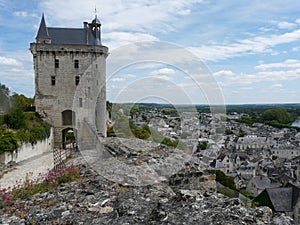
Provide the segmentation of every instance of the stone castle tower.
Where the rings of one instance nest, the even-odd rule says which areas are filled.
[[[33,56],[35,76],[35,99],[36,111],[49,123],[54,127],[54,147],[64,147],[64,143],[66,134],[69,130],[75,130],[74,121],[76,121],[76,114],[74,110],[74,105],[78,108],[84,110],[91,106],[88,103],[92,100],[96,102],[92,119],[101,135],[106,136],[106,59],[108,55],[108,47],[101,45],[101,24],[97,16],[90,23],[86,22],[83,23],[83,28],[59,28],[47,27],[43,14],[36,38],[36,42],[30,44],[30,49]],[[76,89],[82,85],[84,82],[83,90],[84,94],[80,96],[76,95]],[[97,96],[96,93],[101,93]]]

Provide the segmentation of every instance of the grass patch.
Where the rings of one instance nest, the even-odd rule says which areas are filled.
[[[227,187],[224,188],[220,189],[219,188],[218,192],[228,197],[233,198],[236,196],[236,191],[233,190]]]

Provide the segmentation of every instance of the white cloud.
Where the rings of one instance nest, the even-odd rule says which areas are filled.
[[[235,74],[230,70],[223,70],[213,73],[214,76],[219,77],[225,77],[232,76]]]
[[[13,91],[24,94],[29,97],[33,97],[34,87],[34,73],[33,68],[32,57],[29,51],[24,52],[22,51],[9,52],[3,51],[3,56],[0,56],[0,82],[7,86]]]
[[[134,65],[134,68],[139,69],[149,69],[158,68],[162,66],[162,63],[147,62],[144,62]]]
[[[110,81],[115,82],[121,82],[125,81],[125,78],[122,78],[119,77],[115,78],[111,78]]]
[[[300,18],[295,21],[297,24],[300,24]]]
[[[300,46],[295,46],[297,47],[293,47],[292,50],[294,52],[296,52],[300,50]]]
[[[189,9],[184,9],[186,10],[182,10],[177,13],[180,15],[187,15],[191,13],[191,10]]]
[[[253,90],[255,88],[251,87],[243,87],[239,88],[239,90]]]
[[[159,75],[171,75],[175,73],[175,70],[174,70],[170,68],[161,68],[163,69],[156,70],[151,72],[150,75],[156,76]]]
[[[16,16],[23,17],[27,17],[28,15],[29,14],[25,11],[18,11],[14,12],[15,17]]]
[[[294,29],[297,25],[294,23],[292,23],[284,21],[285,22],[279,22],[278,24],[278,28],[283,29]]]
[[[294,59],[288,59],[282,62],[277,63],[263,64],[260,65],[255,67],[255,69],[263,70],[279,68],[300,68],[300,60]]]
[[[108,79],[108,82],[112,81],[113,82],[122,82],[126,80],[127,79],[134,78],[137,76],[133,74],[124,74],[122,75],[121,75],[117,77],[115,77]]]
[[[277,84],[273,84],[271,87],[271,89],[276,89],[274,90],[283,89],[283,85],[278,83]]]
[[[124,74],[122,77],[126,79],[133,78],[135,78],[137,76],[133,74]]]
[[[289,81],[296,80],[300,79],[300,68],[296,68],[298,69],[282,71],[284,70],[276,71],[263,71],[256,73],[242,74],[244,73],[236,74],[232,75],[234,76],[228,77],[227,77],[225,81],[222,82],[222,85],[225,86],[236,84],[252,84],[261,82],[278,81]]]
[[[155,78],[164,80],[168,81],[172,81],[173,79],[174,78],[164,75],[158,75],[156,76],[155,77]]]
[[[0,56],[0,65],[14,66],[18,66],[21,65],[21,62],[20,62],[15,59],[6,57]]]
[[[274,28],[272,27],[261,27],[257,30],[259,30],[263,32],[267,32],[274,31]]]
[[[193,47],[187,48],[190,50],[202,59],[206,61],[214,61],[243,56],[251,54],[263,53],[267,52],[271,53],[273,52],[272,47],[282,44],[294,42],[300,40],[300,29],[294,31],[278,35],[273,35],[268,37],[258,36],[253,38],[240,40],[235,43],[228,44],[228,45],[205,45],[198,47]]]
[[[39,16],[37,14],[33,13],[29,13],[25,11],[16,11],[12,14],[15,16],[20,17],[25,17],[23,18],[28,17],[32,17],[39,18]]]
[[[107,44],[105,43],[103,44],[107,45],[112,49],[126,45],[130,43],[146,41],[158,41],[158,38],[149,34],[141,33],[123,32],[111,32],[105,34],[105,40],[107,39],[109,40]]]
[[[203,2],[205,0],[192,0],[188,1],[182,0],[166,0],[162,1],[158,0],[152,0],[150,3],[149,0],[130,1],[114,0],[102,0],[97,7],[100,20],[105,24],[104,29],[111,31],[116,30],[116,29],[125,31],[129,30],[143,32],[146,30],[164,32],[176,29],[176,21],[179,21],[180,17],[184,16],[189,14],[194,5],[194,4]],[[74,21],[78,21],[78,19],[85,20],[92,20],[91,15],[93,15],[93,7],[96,5],[94,0],[75,1],[73,0],[45,0],[40,3],[40,8],[42,8],[49,19],[52,23],[67,26],[71,25],[76,26]]]

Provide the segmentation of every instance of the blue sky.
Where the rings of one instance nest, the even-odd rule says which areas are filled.
[[[95,5],[102,24],[102,43],[110,48],[111,53],[125,45],[140,41],[155,41],[171,43],[193,54],[202,60],[215,80],[215,84],[222,92],[225,103],[277,103],[300,102],[300,1],[290,0],[274,0],[270,1],[252,0],[192,0],[188,1],[180,0],[144,0],[137,1],[113,0],[63,0],[26,0],[22,1],[12,0],[0,0],[0,82],[6,84],[13,91],[24,94],[30,97],[34,97],[34,75],[31,54],[29,50],[29,44],[34,41],[43,11],[44,12],[47,26],[54,27],[82,27],[82,21],[89,21],[93,19]],[[206,103],[204,90],[194,90],[188,76],[182,70],[174,60],[174,64],[148,63],[127,67],[110,78],[107,85],[107,93],[109,100],[116,101],[122,90],[146,77],[158,78],[162,81],[171,82],[173,86],[169,91],[176,93],[177,86],[182,87],[192,103]],[[107,62],[111,59],[109,55]],[[207,81],[203,78],[201,82]]]

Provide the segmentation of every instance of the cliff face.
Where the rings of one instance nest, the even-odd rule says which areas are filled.
[[[207,225],[224,224],[294,224],[290,218],[282,214],[273,214],[268,207],[252,208],[246,208],[240,200],[227,198],[215,192],[215,183],[212,171],[206,170],[198,163],[197,159],[191,158],[178,166],[176,159],[186,159],[185,153],[162,146],[151,146],[147,142],[121,143],[117,140],[111,139],[105,145],[121,162],[126,162],[130,165],[147,164],[151,171],[155,171],[156,176],[161,180],[150,185],[133,185],[119,184],[104,178],[97,169],[91,168],[80,155],[72,159],[70,163],[78,165],[81,171],[81,179],[75,182],[64,184],[49,192],[33,196],[25,201],[17,201],[14,206],[5,208],[0,211],[0,224],[120,224],[124,225],[135,224],[203,224]],[[143,150],[137,147],[143,145]],[[131,177],[136,176],[131,173]]]

